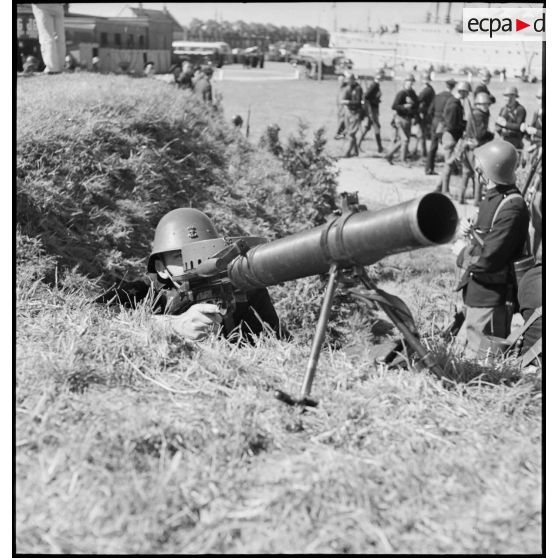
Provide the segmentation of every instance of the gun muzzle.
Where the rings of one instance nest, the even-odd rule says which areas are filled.
[[[454,236],[459,221],[455,206],[444,194],[430,193],[419,198],[377,211],[367,211],[346,213],[325,224],[310,230],[297,233],[250,249],[245,256],[239,256],[228,265],[227,273],[234,287],[245,290],[265,287],[308,276],[326,273],[334,261],[341,267],[350,267],[354,265],[372,265],[387,256],[424,247],[448,243]]]

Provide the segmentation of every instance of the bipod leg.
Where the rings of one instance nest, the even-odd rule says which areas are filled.
[[[329,273],[329,279],[324,296],[316,329],[312,343],[311,351],[300,393],[299,399],[295,399],[286,393],[279,390],[275,391],[275,397],[280,400],[290,405],[311,406],[316,407],[318,402],[309,398],[322,346],[324,341],[335,290],[339,279],[339,270],[337,264],[333,263],[330,268]]]
[[[390,304],[374,299],[374,302],[376,302],[402,334],[405,340],[411,348],[419,357],[419,361],[421,365],[426,367],[433,372],[439,377],[443,377],[443,370],[434,360],[431,353],[420,343],[418,336],[413,333],[404,321]],[[376,291],[377,287],[366,274],[363,270],[359,275],[359,278],[366,289]]]

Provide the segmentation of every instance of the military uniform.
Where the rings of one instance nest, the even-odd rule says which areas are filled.
[[[395,119],[395,124],[399,133],[397,141],[386,156],[386,159],[391,163],[394,154],[401,148],[401,161],[404,162],[407,156],[408,146],[411,135],[412,120],[418,116],[418,98],[416,93],[412,88],[400,90],[397,94],[392,105],[392,109],[396,112]],[[406,107],[405,104],[411,104],[411,107]]]
[[[199,96],[203,100],[207,102],[211,103],[213,99],[212,94],[212,86],[209,78],[207,75],[203,75],[194,83],[194,90],[195,94]]]
[[[523,133],[521,130],[521,125],[525,122],[526,116],[526,110],[521,104],[516,102],[514,106],[509,108],[508,104],[501,108],[499,116],[504,118],[506,122],[505,126],[496,123],[495,129],[503,139],[511,143],[516,149],[521,150],[523,147]]]
[[[381,101],[381,92],[379,82],[373,81],[367,89],[364,95],[364,114],[366,118],[366,123],[359,141],[359,147],[367,133],[374,125],[375,133],[375,137],[378,148],[378,152],[382,153],[383,149],[381,143],[379,113],[379,105]]]
[[[426,83],[418,96],[418,122],[421,132],[421,137],[420,139],[422,152],[422,156],[427,157],[426,138],[430,137],[431,115],[430,110],[436,94],[434,89],[430,83]]]
[[[477,108],[473,108],[465,130],[465,136],[468,140],[462,156],[463,164],[462,180],[461,203],[465,203],[465,195],[469,179],[474,181],[474,199],[476,204],[480,203],[481,197],[481,188],[474,176],[474,157],[472,149],[486,143],[494,138],[494,134],[488,130],[490,114]]]
[[[542,145],[543,133],[543,120],[542,109],[538,109],[533,115],[531,123],[531,127],[536,129],[536,133],[531,135],[531,141],[535,144],[540,147]]]
[[[525,273],[519,284],[518,289],[519,309],[525,323],[530,319],[536,309],[542,306],[542,263],[539,263]],[[530,348],[542,337],[542,316],[535,319],[523,334],[523,342],[521,351],[521,355],[525,355]]]
[[[435,160],[438,146],[441,141],[444,128],[444,119],[443,117],[446,104],[453,95],[450,91],[443,91],[443,92],[436,94],[430,106],[431,133],[430,137],[431,141],[425,168],[426,174],[432,174],[434,171]]]
[[[184,313],[191,305],[185,305],[181,302],[178,291],[170,280],[161,280],[156,273],[149,273],[142,280],[122,283],[117,287],[111,289],[98,298],[95,302],[115,304],[119,303],[128,308],[135,308],[145,300],[151,301],[153,313],[157,314],[178,315]],[[275,333],[278,338],[289,339],[291,334],[281,325],[267,289],[256,289],[248,293],[246,302],[238,302],[230,320],[224,320],[221,334],[228,337],[235,328],[239,327],[242,338],[251,341],[253,337],[261,334],[265,330],[262,322],[268,325]]]
[[[348,85],[344,92],[343,100],[346,107],[345,116],[345,128],[346,132],[349,137],[349,146],[344,156],[349,157],[353,154],[358,155],[358,145],[356,137],[360,129],[362,114],[362,106],[363,92],[361,86],[356,82]]]
[[[480,346],[482,335],[488,334],[503,338],[508,336],[511,318],[506,308],[506,301],[515,298],[512,271],[513,260],[521,258],[527,237],[529,215],[526,205],[517,188],[513,185],[502,185],[488,190],[486,196],[480,204],[475,229],[484,242],[484,247],[477,244],[473,254],[479,258],[466,268],[456,290],[462,290],[464,302],[467,308],[465,321],[458,336],[463,345],[467,345],[468,356],[475,357]],[[495,219],[495,214],[503,199],[512,194],[516,194],[501,206]]]
[[[445,105],[443,114],[444,130],[442,137],[442,145],[444,152],[444,167],[440,181],[436,190],[449,194],[449,186],[454,158],[454,151],[457,143],[461,138],[465,129],[466,123],[464,119],[464,111],[463,106],[459,99],[452,95]]]

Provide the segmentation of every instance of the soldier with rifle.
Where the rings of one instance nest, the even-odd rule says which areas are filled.
[[[420,137],[417,138],[417,144],[420,142],[422,158],[427,156],[426,138],[431,136],[431,111],[436,93],[431,84],[430,72],[424,71],[421,77],[421,81],[425,84],[418,95],[418,114],[416,120],[420,130]],[[415,154],[417,150],[415,147]]]
[[[494,138],[494,134],[488,130],[490,114],[489,109],[491,102],[488,94],[481,92],[475,98],[475,107],[471,109],[470,114],[465,131],[462,156],[463,169],[462,172],[462,187],[459,200],[461,204],[465,204],[465,196],[469,180],[473,181],[474,197],[474,203],[477,207],[481,200],[482,193],[479,182],[475,179],[473,150],[483,145]]]
[[[468,97],[470,90],[470,83],[462,81],[457,84],[454,92],[445,105],[443,113],[443,119],[444,131],[442,135],[442,144],[444,151],[444,166],[441,177],[437,186],[436,190],[446,194],[450,194],[450,182],[452,171],[455,161],[460,159],[461,154],[462,136],[466,126],[466,122],[464,118],[464,110],[463,101]]]
[[[441,142],[443,133],[445,128],[443,115],[446,103],[452,96],[452,92],[457,82],[452,77],[446,81],[446,90],[436,94],[430,108],[429,118],[431,121],[431,128],[430,145],[425,167],[425,175],[436,175],[434,168],[438,146]]]
[[[464,348],[466,357],[477,358],[488,335],[505,339],[509,333],[513,308],[516,304],[517,288],[514,281],[513,263],[523,257],[529,221],[529,212],[521,194],[515,185],[516,179],[515,170],[518,156],[516,150],[510,143],[500,140],[493,140],[475,150],[475,163],[479,181],[486,187],[486,195],[480,204],[476,222],[466,221],[460,229],[464,236],[469,236],[472,242],[459,254],[457,263],[464,271],[456,291],[462,291],[465,308],[465,320],[456,338]]]

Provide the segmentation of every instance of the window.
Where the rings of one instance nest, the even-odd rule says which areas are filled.
[[[127,47],[132,48],[134,47],[134,36],[133,34],[129,34],[128,36],[127,43]]]
[[[140,48],[144,48],[144,37],[145,36],[141,35],[139,37],[139,46]]]
[[[100,35],[100,46],[102,47],[106,47],[108,44],[108,36],[106,32],[102,32]]]
[[[115,33],[114,38],[114,40],[115,46],[120,47],[121,47],[121,37],[120,33]]]

